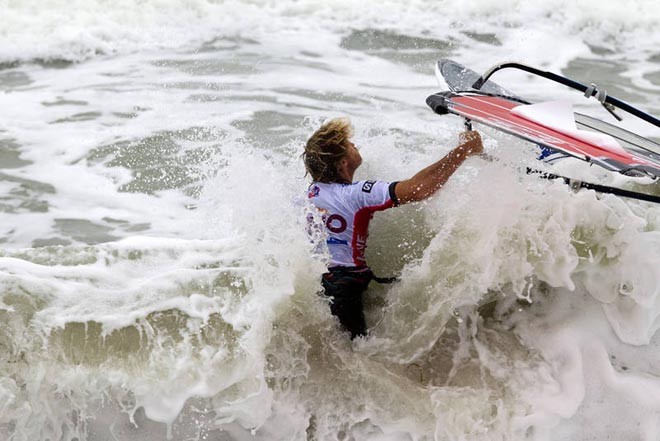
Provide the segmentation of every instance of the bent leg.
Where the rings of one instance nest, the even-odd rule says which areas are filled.
[[[363,311],[362,292],[358,293],[350,293],[345,296],[333,296],[330,307],[333,315],[337,316],[343,327],[351,333],[351,340],[358,336],[362,336],[366,335],[366,324]]]
[[[366,323],[363,311],[363,305],[362,296],[368,285],[370,279],[362,273],[354,274],[348,274],[344,273],[340,274],[327,273],[323,275],[322,283],[325,290],[325,295],[331,298],[331,311],[339,320],[344,329],[351,333],[351,340],[358,336],[364,336],[367,334],[366,329]]]

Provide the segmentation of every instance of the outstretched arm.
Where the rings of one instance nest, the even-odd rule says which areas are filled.
[[[428,198],[445,184],[449,178],[460,166],[467,158],[473,155],[479,154],[483,152],[483,147],[480,135],[475,131],[466,131],[459,135],[460,144],[444,157],[435,163],[423,169],[414,175],[412,178],[398,182],[395,188],[395,194],[400,204],[418,201]]]

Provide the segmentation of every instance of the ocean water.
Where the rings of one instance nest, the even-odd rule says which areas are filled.
[[[605,87],[609,93],[660,115],[660,6],[655,2],[472,0],[415,1],[121,0],[0,0],[0,439],[13,441],[200,440],[660,440],[660,217],[659,206],[570,188],[525,175],[524,166],[539,167],[532,146],[481,127],[487,152],[499,161],[471,158],[433,199],[375,215],[366,257],[376,273],[402,278],[391,286],[372,285],[365,300],[371,338],[350,343],[318,293],[325,256],[316,254],[304,230],[306,176],[299,156],[306,138],[325,118],[349,116],[364,160],[356,179],[405,180],[455,146],[462,120],[434,115],[424,98],[440,89],[432,73],[435,60],[449,57],[480,72],[501,61],[516,60]],[[607,114],[576,94],[528,75],[501,72],[494,81],[533,100],[572,99],[576,108]],[[657,182],[628,178],[568,159],[552,169],[587,180],[660,195]],[[653,127],[627,122],[633,130],[657,139],[660,135]]]

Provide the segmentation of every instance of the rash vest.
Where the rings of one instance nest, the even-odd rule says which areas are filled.
[[[365,255],[369,223],[375,212],[384,210],[399,205],[393,190],[397,182],[370,181],[368,180],[351,183],[327,183],[313,182],[308,189],[308,199],[322,214],[322,219],[327,235],[327,243],[331,258],[329,266],[355,267],[366,266]]]

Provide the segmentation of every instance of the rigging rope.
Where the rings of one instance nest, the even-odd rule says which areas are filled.
[[[614,194],[614,195],[655,203],[660,203],[660,196],[651,195],[645,193],[641,193],[603,185],[590,183],[539,170],[534,169],[527,167],[526,172],[529,174],[538,174],[540,178],[552,180],[557,179],[562,179],[565,183],[575,190],[582,189],[590,189],[600,193]]]

